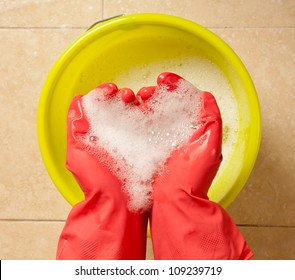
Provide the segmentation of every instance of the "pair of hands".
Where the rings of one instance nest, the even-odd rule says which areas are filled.
[[[89,123],[83,107],[83,96],[75,96],[70,106],[67,122],[67,151],[66,166],[72,173],[81,187],[85,195],[85,199],[73,207],[69,215],[59,240],[57,255],[57,259],[145,259],[147,224],[149,217],[154,255],[155,259],[249,259],[253,254],[234,223],[225,211],[217,204],[208,200],[207,192],[217,172],[222,159],[221,147],[222,143],[222,122],[217,104],[211,93],[202,92],[199,101],[200,112],[196,117],[199,124],[195,131],[185,144],[173,151],[157,174],[154,174],[152,186],[152,205],[150,210],[144,210],[133,211],[128,208],[130,198],[122,187],[122,181],[105,163],[109,166],[113,164],[115,159],[102,147],[96,147],[94,152],[87,148],[81,139],[89,130]],[[136,96],[131,90],[126,88],[119,90],[114,83],[106,83],[99,86],[103,91],[106,99],[112,98],[119,93],[123,102],[140,110],[144,113],[152,114],[153,106],[149,102],[158,88],[165,87],[169,92],[177,89],[180,81],[190,84],[179,76],[169,72],[160,74],[157,80],[157,86],[153,87],[142,88]],[[104,157],[104,163],[99,159]],[[200,92],[195,89],[196,95]]]

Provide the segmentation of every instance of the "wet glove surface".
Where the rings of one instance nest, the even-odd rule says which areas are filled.
[[[85,199],[81,202],[74,206],[67,219],[66,223],[59,240],[57,252],[57,259],[145,259],[146,245],[146,240],[147,214],[140,212],[130,212],[127,206],[128,202],[128,198],[122,190],[122,183],[118,177],[105,165],[106,161],[111,166],[115,160],[102,148],[97,148],[93,149],[86,146],[80,138],[88,132],[89,128],[89,123],[83,109],[82,102],[82,96],[76,96],[72,101],[69,110],[67,122],[67,151],[66,166],[72,173],[81,187],[85,195]],[[105,84],[100,87],[105,89],[105,94],[107,95],[117,91],[113,84]],[[100,158],[104,159],[103,164]]]
[[[155,259],[250,259],[253,254],[236,226],[224,209],[217,204],[208,200],[207,193],[222,161],[222,122],[219,110],[213,95],[207,92],[201,92],[200,109],[196,130],[188,142],[172,153],[153,185],[153,205],[151,213],[151,230],[154,254]],[[158,82],[164,83],[173,88],[178,87],[178,80],[176,76],[163,75]]]
[[[69,109],[67,123],[67,155],[66,166],[76,179],[85,194],[85,199],[73,207],[60,237],[57,253],[57,259],[145,259],[147,218],[151,214],[151,231],[155,259],[245,259],[251,257],[252,253],[234,223],[220,206],[208,200],[207,193],[222,160],[221,152],[222,124],[219,110],[213,96],[207,92],[201,92],[188,82],[176,74],[166,72],[159,75],[156,86],[141,88],[135,97],[132,90],[125,88],[119,90],[114,83],[104,83],[87,95],[74,97]],[[93,109],[91,104],[104,105]],[[119,141],[128,145],[115,144]]]

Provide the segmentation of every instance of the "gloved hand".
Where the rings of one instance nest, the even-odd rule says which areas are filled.
[[[67,125],[67,145],[66,166],[72,173],[81,187],[85,195],[85,199],[73,207],[69,215],[59,240],[56,259],[145,259],[146,247],[146,238],[148,214],[140,211],[132,212],[128,209],[128,198],[122,188],[122,182],[107,166],[114,164],[114,160],[110,154],[102,148],[97,147],[93,148],[87,147],[81,139],[86,135],[89,129],[89,124],[82,105],[82,96],[76,96],[72,101],[68,112]],[[117,86],[109,82],[98,87],[104,92],[105,98],[113,98],[118,92]],[[122,95],[123,99],[126,103],[135,99],[134,94],[126,88]],[[97,139],[89,139],[94,141]],[[103,162],[99,161],[103,158]]]
[[[196,131],[189,141],[178,149],[174,151],[158,174],[153,177],[154,201],[151,225],[154,253],[156,259],[222,259],[249,258],[252,254],[237,228],[222,208],[207,199],[207,191],[218,169],[221,159],[221,121],[218,108],[212,95],[204,92],[201,97],[202,108],[198,118],[201,126],[196,127]],[[77,95],[72,102],[68,116],[68,129],[67,168],[73,173],[85,194],[85,200],[73,207],[60,238],[57,255],[58,259],[145,259],[146,226],[148,213],[140,211],[130,211],[128,207],[129,200],[122,188],[121,179],[106,167],[115,165],[115,159],[103,148],[96,145],[94,149],[86,145],[81,139],[85,138],[89,129],[89,124],[82,107],[82,97]],[[149,100],[157,88],[165,87],[171,91],[177,90],[179,81],[186,82],[189,88],[193,86],[177,75],[169,73],[162,73],[158,79],[158,87],[152,87],[142,88],[135,97],[131,90],[125,89],[120,89],[121,99],[126,103],[134,103],[144,113],[153,113],[154,98],[150,105]],[[113,98],[118,92],[117,87],[111,83],[100,85],[106,98]],[[98,161],[97,154],[104,162]],[[94,138],[89,141],[95,141],[100,140]]]
[[[188,141],[178,149],[174,150],[161,171],[153,183],[153,204],[151,214],[151,231],[154,254],[155,259],[250,259],[253,254],[235,224],[223,208],[208,199],[207,193],[222,161],[222,122],[217,104],[212,94],[203,91],[200,98],[200,111],[197,117],[196,131]],[[184,81],[180,76],[170,73],[163,73],[158,78],[158,85],[166,86],[170,90],[176,90],[180,81]],[[191,86],[187,81],[188,88]]]

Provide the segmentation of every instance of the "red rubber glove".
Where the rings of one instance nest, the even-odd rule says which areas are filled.
[[[200,99],[200,112],[198,117],[199,125],[193,135],[187,143],[172,153],[153,185],[153,205],[151,215],[151,231],[154,254],[155,259],[250,259],[253,254],[236,226],[225,210],[215,203],[208,200],[207,193],[222,161],[221,147],[222,141],[222,122],[217,104],[211,93],[203,92]],[[183,78],[171,73],[163,73],[158,78],[158,84],[163,85],[172,90],[176,89],[179,81]]]
[[[130,212],[127,206],[128,202],[126,195],[122,190],[122,182],[107,168],[99,160],[89,149],[87,150],[84,145],[79,139],[86,134],[89,128],[89,124],[82,107],[82,96],[76,96],[72,101],[69,110],[67,122],[67,147],[66,166],[72,173],[81,187],[85,195],[85,199],[73,207],[69,215],[59,240],[56,259],[145,259],[146,253],[146,241],[147,223],[148,215],[139,211],[136,213]],[[117,87],[111,83],[100,85],[104,92],[106,98],[111,98],[118,93]],[[99,149],[94,152],[104,158],[104,161],[111,165],[114,161],[109,154],[103,149]],[[126,89],[122,98],[125,102],[135,99],[132,91]]]

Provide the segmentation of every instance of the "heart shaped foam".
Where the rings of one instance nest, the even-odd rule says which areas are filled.
[[[97,147],[103,148],[108,151],[116,163],[108,167],[121,179],[124,188],[130,198],[129,208],[131,211],[146,210],[151,206],[152,198],[152,186],[153,178],[159,171],[171,153],[186,142],[193,134],[198,124],[199,99],[201,91],[184,79],[173,73],[163,73],[157,78],[158,87],[142,88],[135,97],[132,97],[132,90],[122,89],[121,94],[117,94],[114,84],[107,89],[100,86],[90,92],[81,99],[84,112],[89,122],[89,130],[82,140],[86,146],[93,150]]]

